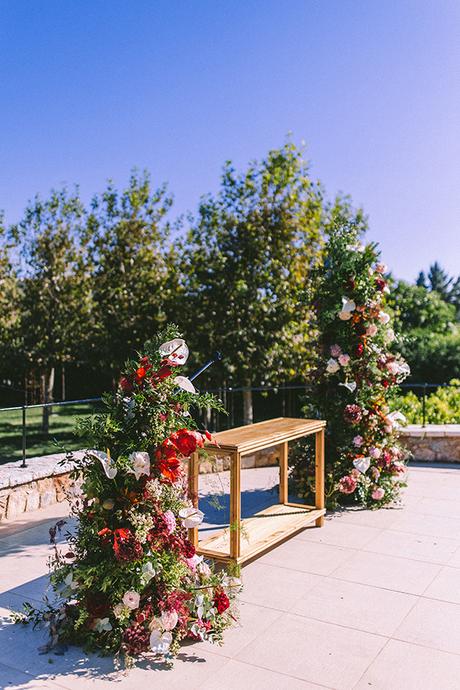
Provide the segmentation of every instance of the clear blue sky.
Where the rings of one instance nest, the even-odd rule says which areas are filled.
[[[157,182],[168,181],[176,199],[176,213],[195,208],[199,195],[217,188],[221,165],[228,157],[240,166],[282,143],[289,131],[296,142],[306,140],[314,176],[322,180],[329,194],[344,190],[370,214],[370,238],[380,241],[385,260],[399,277],[415,278],[419,269],[438,259],[452,274],[460,271],[460,0],[113,0],[0,0],[0,208],[5,209],[7,222],[17,220],[27,200],[37,192],[46,193],[51,187],[79,182],[84,197],[102,189],[108,176],[122,186],[133,166],[147,167]]]

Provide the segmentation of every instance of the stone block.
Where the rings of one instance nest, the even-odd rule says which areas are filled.
[[[66,499],[71,486],[71,482],[68,475],[63,475],[54,478],[54,485],[56,493],[56,498],[57,502],[61,502]]]
[[[30,512],[39,509],[40,505],[40,495],[37,487],[34,491],[34,489],[29,490],[27,494],[26,512]]]
[[[19,487],[11,490],[9,495],[7,507],[6,514],[7,519],[13,519],[25,512],[26,508],[27,500],[27,490],[21,487],[20,489]]]
[[[0,522],[5,519],[7,512],[7,507],[9,496],[10,491],[7,489],[1,489],[0,492]]]
[[[56,492],[54,488],[51,490],[47,490],[40,493],[40,508],[46,507],[52,505],[56,503]]]

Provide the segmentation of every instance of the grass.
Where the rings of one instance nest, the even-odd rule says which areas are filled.
[[[53,412],[50,417],[48,435],[44,434],[41,429],[42,417],[42,408],[27,409],[26,436],[27,458],[82,448],[82,441],[74,435],[75,424],[78,418],[90,415],[100,409],[97,403],[85,403],[53,408]],[[22,410],[13,411],[0,411],[0,465],[15,460],[22,459]]]

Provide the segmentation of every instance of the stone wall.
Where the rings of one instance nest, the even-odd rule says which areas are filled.
[[[65,454],[57,454],[33,458],[28,459],[26,468],[20,468],[20,461],[0,465],[0,521],[11,520],[23,513],[32,511],[61,502],[66,498],[67,493],[71,487],[71,482],[69,478],[70,464],[65,462]],[[277,464],[279,460],[279,453],[277,448],[269,448],[242,459],[242,465],[243,469],[273,465]],[[200,473],[205,474],[228,470],[230,466],[230,460],[228,456],[223,455],[214,458],[203,459],[200,464]]]
[[[420,425],[409,425],[401,430],[401,441],[411,453],[414,460],[422,462],[445,462],[460,463],[460,425],[428,425],[424,427]]]

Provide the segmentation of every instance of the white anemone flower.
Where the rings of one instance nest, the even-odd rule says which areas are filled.
[[[189,378],[182,376],[177,376],[174,380],[177,385],[182,389],[186,391],[191,393],[195,393],[197,392],[193,384],[190,380]]]
[[[156,654],[166,654],[169,650],[173,638],[171,632],[166,632],[162,633],[159,629],[155,629],[151,631],[150,640],[150,647],[152,651]]]
[[[139,480],[140,476],[144,474],[149,476],[150,472],[150,462],[149,453],[141,451],[137,451],[129,454],[129,459],[132,465],[130,472],[134,473],[137,480]]]
[[[194,528],[200,525],[204,517],[204,513],[196,507],[191,506],[191,507],[184,508],[179,511],[179,516],[182,520],[183,526],[187,528]]]
[[[327,363],[326,369],[327,373],[335,374],[340,368],[340,366],[336,359],[332,358],[330,358]]]
[[[354,466],[360,473],[365,474],[369,468],[370,466],[371,461],[369,457],[365,457],[361,458],[358,458],[353,461]]]
[[[87,450],[87,455],[94,457],[100,461],[102,465],[107,478],[114,479],[117,473],[117,467],[113,466],[111,458],[109,453],[105,453],[101,451],[97,450]]]
[[[185,342],[182,338],[176,338],[162,344],[159,348],[159,353],[164,357],[166,357],[176,364],[179,365],[183,365],[187,361],[189,353],[189,349]]]

